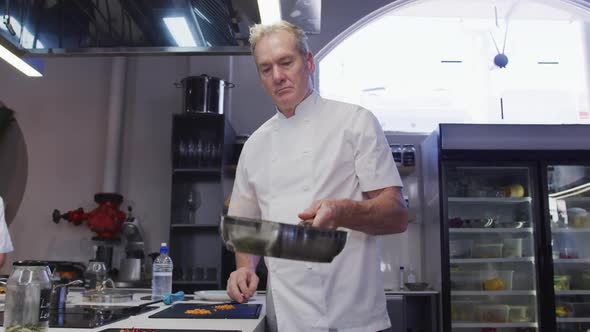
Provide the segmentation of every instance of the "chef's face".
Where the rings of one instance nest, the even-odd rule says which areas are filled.
[[[264,36],[256,45],[254,52],[254,57],[260,78],[265,91],[269,94],[280,111],[287,116],[292,115],[296,107],[312,90],[311,76],[315,67],[312,54],[309,52],[303,56],[296,47],[296,39],[293,35],[286,31],[277,31]]]

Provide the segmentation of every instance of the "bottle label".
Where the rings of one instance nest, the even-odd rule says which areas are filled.
[[[171,271],[169,272],[153,272],[152,275],[155,276],[172,276],[172,272]]]
[[[39,317],[39,321],[42,322],[47,321],[49,320],[50,312],[51,290],[52,289],[42,289],[40,293],[40,298]]]

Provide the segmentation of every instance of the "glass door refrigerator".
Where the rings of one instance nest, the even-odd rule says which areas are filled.
[[[590,126],[576,125],[491,125],[441,124],[438,130],[428,137],[421,146],[423,170],[425,209],[424,213],[425,257],[425,276],[427,281],[441,292],[441,318],[443,330],[472,332],[587,331],[590,327],[590,220],[587,212],[590,208],[590,165],[590,143]],[[584,250],[588,242],[587,257]]]
[[[556,331],[590,331],[590,219],[588,213],[590,209],[590,162],[562,161],[552,160],[545,165],[544,172],[545,179],[543,193],[546,198],[547,209],[545,217],[549,222],[549,230],[548,235],[552,252],[551,257],[553,276],[553,296],[556,327]]]

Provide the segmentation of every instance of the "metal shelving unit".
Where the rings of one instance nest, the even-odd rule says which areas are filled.
[[[175,268],[173,272],[173,291],[181,290],[188,294],[196,290],[213,289],[223,289],[225,281],[223,267],[224,248],[218,230],[220,217],[223,212],[225,165],[230,152],[226,147],[232,143],[233,132],[225,116],[221,114],[193,113],[173,114],[172,143],[172,158],[171,181],[172,188],[170,226],[170,252]]]

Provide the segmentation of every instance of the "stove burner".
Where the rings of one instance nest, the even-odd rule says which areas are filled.
[[[54,328],[85,328],[89,329],[106,325],[128,318],[133,314],[135,315],[144,313],[155,309],[158,307],[142,307],[137,312],[135,307],[113,306],[74,306],[58,311],[52,311],[50,314],[49,327]],[[2,326],[4,319],[4,311],[0,315]]]

